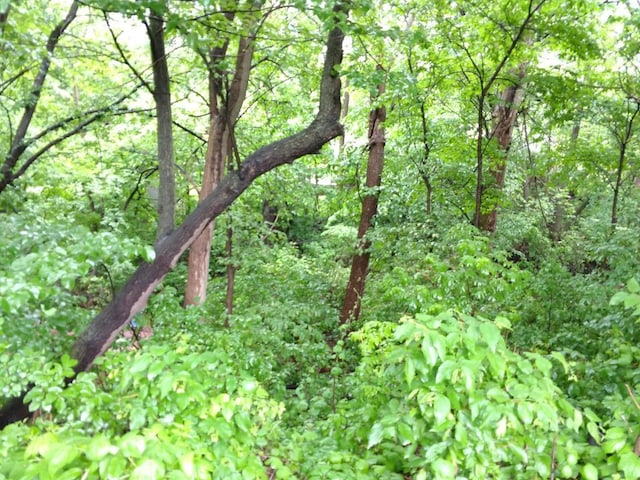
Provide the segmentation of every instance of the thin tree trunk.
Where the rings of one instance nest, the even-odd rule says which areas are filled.
[[[227,228],[226,235],[227,235],[225,248],[227,257],[226,274],[227,272],[226,305],[225,327],[230,327],[230,318],[233,313],[234,290],[235,282],[235,274],[236,268],[233,260],[233,230],[230,216],[229,218],[229,224]]]
[[[627,147],[633,133],[633,124],[636,117],[640,111],[640,100],[635,100],[635,109],[631,114],[626,123],[624,134],[618,138],[619,146],[619,156],[616,175],[616,181],[614,185],[614,194],[612,203],[611,220],[612,228],[615,228],[618,220],[617,215],[619,197],[619,193],[622,185],[622,177],[624,166]]]
[[[483,194],[486,188],[484,180],[484,151],[485,145],[483,128],[485,120],[484,115],[484,110],[488,95],[499,75],[518,45],[523,39],[524,33],[535,15],[541,8],[547,0],[538,0],[536,4],[534,0],[530,0],[529,2],[527,15],[520,25],[516,34],[512,39],[508,49],[489,79],[485,84],[483,74],[480,66],[476,64],[470,54],[466,52],[480,78],[480,84],[481,90],[478,100],[478,108],[476,138],[476,181],[475,204],[473,223],[476,227],[482,229],[483,201]]]
[[[357,236],[357,251],[353,257],[350,275],[340,318],[341,325],[351,321],[356,321],[359,317],[361,306],[361,301],[365,288],[366,277],[370,258],[370,240],[366,237],[373,219],[377,212],[378,200],[384,159],[385,137],[383,125],[386,118],[386,110],[384,106],[380,106],[370,111],[369,122],[369,151],[366,178],[366,193],[363,198],[362,209]],[[382,84],[378,86],[378,98],[384,93],[385,86]],[[379,64],[376,69],[383,70]]]
[[[514,127],[519,107],[524,97],[524,90],[521,84],[526,72],[524,65],[521,65],[518,72],[517,83],[506,88],[500,96],[499,103],[494,110],[494,127],[491,137],[496,139],[500,150],[503,156],[493,165],[489,169],[491,175],[493,179],[492,188],[498,191],[502,191],[505,180],[508,156],[509,150],[511,145]],[[494,232],[497,225],[498,209],[498,205],[494,204],[489,212],[480,212],[478,226],[482,231]],[[487,185],[482,189],[482,193],[486,193]]]
[[[228,92],[222,92],[223,84],[218,67],[225,55],[226,47],[211,50],[210,83],[211,121],[202,187],[200,193],[201,201],[208,196],[219,182],[224,170],[225,162],[229,157],[232,149],[235,125],[246,95],[253,52],[253,38],[249,37],[240,39],[236,59],[236,67],[233,79]],[[210,258],[210,254],[214,223],[211,223],[196,240],[191,247],[188,260],[188,272],[184,303],[186,305],[202,304],[206,299]],[[218,107],[218,98],[222,100]]]
[[[149,18],[148,31],[151,47],[153,67],[154,86],[153,93],[157,115],[157,147],[159,171],[159,190],[157,207],[158,211],[157,241],[170,233],[173,229],[175,224],[175,190],[174,153],[172,129],[172,119],[170,85],[170,80],[165,50],[164,29],[164,20],[153,12]]]
[[[108,349],[123,328],[132,320],[133,316],[145,308],[154,289],[177,263],[180,257],[203,230],[233,202],[259,176],[281,165],[292,162],[302,156],[318,152],[324,144],[344,133],[340,121],[340,78],[337,72],[342,59],[343,31],[337,26],[330,33],[326,45],[324,66],[322,75],[318,113],[309,126],[300,132],[261,148],[245,159],[239,169],[229,173],[214,190],[185,220],[179,227],[157,244],[155,260],[151,263],[143,263],[114,297],[110,304],[102,311],[80,335],[72,348],[72,355],[78,362],[75,368],[76,373],[88,370],[96,359]],[[0,428],[29,416],[28,405],[23,401],[27,391],[11,399],[0,409]]]
[[[430,153],[431,147],[428,140],[428,131],[426,113],[424,102],[420,106],[422,131],[423,151],[423,157],[420,166],[420,174],[426,189],[426,212],[427,216],[431,215],[432,209],[432,201],[433,187],[430,176],[428,172],[427,165]]]
[[[0,170],[0,193],[18,177],[14,171],[18,161],[30,144],[26,137],[30,125],[36,110],[49,69],[52,57],[60,39],[68,27],[76,17],[79,4],[74,1],[71,6],[65,18],[53,29],[48,38],[46,46],[46,53],[42,60],[37,74],[33,82],[29,96],[29,100],[26,105],[22,116],[12,140],[10,149]]]

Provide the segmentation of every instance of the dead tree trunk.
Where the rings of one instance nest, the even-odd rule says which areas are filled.
[[[151,263],[143,263],[114,297],[112,301],[91,323],[81,334],[72,348],[72,355],[78,362],[75,368],[76,373],[88,370],[96,359],[108,349],[122,329],[131,321],[134,315],[145,308],[154,289],[177,263],[180,257],[209,224],[216,218],[259,176],[281,165],[292,162],[305,155],[316,153],[329,141],[344,133],[340,121],[340,79],[337,69],[342,60],[343,31],[337,25],[330,32],[327,40],[324,65],[320,86],[319,108],[315,119],[302,131],[261,148],[246,158],[237,170],[231,172],[224,177],[210,195],[206,197],[178,228],[156,245],[156,259]],[[25,393],[8,401],[0,410],[0,428],[28,417],[28,407],[24,401]]]
[[[370,256],[369,248],[370,242],[366,235],[371,226],[372,220],[377,213],[378,199],[384,160],[385,136],[383,126],[386,116],[386,109],[382,105],[370,111],[369,120],[369,151],[366,178],[366,192],[363,199],[360,221],[357,236],[357,250],[352,260],[351,270],[340,318],[341,324],[359,319],[361,301],[364,291]],[[384,83],[378,86],[378,98],[384,91]],[[377,69],[382,70],[382,66],[378,65]]]

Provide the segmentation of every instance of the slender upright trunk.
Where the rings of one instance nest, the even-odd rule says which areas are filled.
[[[499,97],[499,104],[494,108],[493,117],[494,128],[491,135],[498,143],[501,157],[489,167],[489,172],[493,178],[491,188],[499,192],[503,190],[505,179],[509,149],[511,145],[514,127],[519,107],[524,97],[524,90],[521,83],[525,75],[525,66],[521,65],[518,73],[517,82],[505,89]],[[478,227],[484,231],[494,232],[497,226],[498,206],[495,202],[489,211],[479,211]],[[484,185],[481,192],[483,195],[490,186]]]
[[[426,189],[426,213],[428,217],[432,211],[432,203],[433,187],[427,166],[429,158],[431,147],[428,140],[428,132],[426,112],[424,102],[420,106],[422,131],[423,151],[423,157],[419,166],[420,174]]]
[[[626,121],[624,133],[618,137],[619,149],[619,155],[616,176],[616,180],[614,186],[614,192],[612,204],[611,219],[612,228],[615,228],[618,220],[617,215],[619,195],[622,184],[622,176],[624,168],[627,147],[632,136],[633,132],[633,124],[636,117],[640,111],[640,100],[635,100],[635,109],[630,114]]]
[[[200,194],[200,201],[209,195],[218,184],[224,172],[225,164],[233,149],[235,123],[238,117],[246,95],[253,52],[253,37],[239,39],[235,73],[227,92],[223,91],[224,85],[220,65],[226,53],[227,45],[210,50],[210,114],[211,119],[203,182]],[[187,285],[185,292],[184,305],[191,305],[203,303],[206,297],[210,259],[210,252],[214,226],[213,221],[193,243],[189,252]]]
[[[156,107],[157,119],[157,148],[159,172],[159,188],[157,208],[158,212],[157,241],[168,235],[173,230],[175,223],[175,191],[174,154],[172,130],[172,119],[170,85],[170,80],[165,50],[164,27],[163,19],[154,13],[150,13],[147,30],[151,46],[154,85],[153,94]]]
[[[523,41],[525,32],[535,16],[547,0],[530,0],[529,2],[527,14],[518,29],[515,36],[511,38],[511,42],[500,62],[486,82],[480,68],[473,60],[469,54],[471,61],[478,72],[480,83],[480,93],[478,99],[478,108],[476,135],[476,176],[475,207],[473,221],[473,225],[480,229],[484,229],[491,224],[490,220],[483,218],[483,198],[486,188],[484,176],[484,154],[485,148],[484,133],[483,129],[485,122],[484,110],[486,105],[488,94],[505,66],[518,45]],[[512,109],[517,112],[517,108]],[[504,171],[502,175],[504,178]]]
[[[226,300],[225,302],[226,306],[225,327],[230,327],[230,318],[233,313],[234,290],[235,282],[235,274],[236,268],[233,257],[233,228],[231,222],[231,218],[229,215],[229,222],[226,233],[226,245],[225,247],[227,259],[227,264],[226,269],[227,277]]]
[[[366,178],[366,193],[363,199],[361,216],[357,236],[357,251],[353,257],[350,275],[346,291],[345,298],[340,318],[340,323],[344,324],[349,321],[356,321],[359,317],[362,298],[364,291],[370,256],[369,248],[371,243],[366,236],[373,219],[377,212],[378,200],[384,158],[385,138],[383,124],[386,118],[386,110],[384,106],[379,106],[371,111],[369,117],[369,151]],[[385,87],[382,83],[378,88],[378,98],[384,91]],[[377,69],[382,70],[382,66],[378,65]]]

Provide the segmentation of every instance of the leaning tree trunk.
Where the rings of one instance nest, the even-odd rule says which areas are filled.
[[[172,128],[172,118],[169,74],[165,50],[164,25],[162,18],[153,13],[149,16],[148,33],[150,40],[152,56],[154,85],[153,94],[156,106],[157,120],[157,148],[159,172],[159,190],[157,206],[158,214],[157,240],[161,239],[173,230],[175,223],[175,191],[174,154]]]
[[[239,168],[226,175],[208,197],[204,199],[176,230],[156,245],[156,259],[151,263],[143,263],[114,297],[110,304],[99,314],[81,334],[72,348],[72,355],[77,361],[75,368],[76,374],[89,369],[97,357],[104,353],[134,316],[145,308],[153,291],[170,270],[174,268],[180,257],[209,224],[216,218],[259,176],[281,165],[289,163],[305,155],[316,153],[329,141],[344,133],[340,121],[340,78],[337,70],[342,60],[343,31],[336,25],[329,34],[325,52],[325,60],[320,87],[319,109],[315,118],[308,127],[293,135],[261,148],[246,158]],[[28,406],[24,401],[25,393],[8,401],[0,410],[0,428],[29,416]]]
[[[504,187],[509,149],[511,145],[514,127],[519,107],[524,97],[524,90],[521,83],[525,75],[525,67],[521,64],[516,83],[506,88],[499,97],[499,104],[495,107],[493,115],[494,125],[492,136],[498,143],[501,156],[489,169],[493,182],[491,188],[496,191],[501,192]],[[484,231],[493,232],[497,229],[498,205],[494,202],[490,210],[481,212],[479,217],[478,228]],[[486,185],[482,193],[487,191]]]
[[[253,38],[247,37],[239,40],[235,73],[228,92],[223,92],[222,70],[218,67],[225,57],[228,41],[223,46],[211,50],[210,55],[210,127],[203,179],[200,195],[201,201],[207,197],[219,183],[224,171],[226,161],[230,156],[233,146],[235,125],[246,95],[253,54]],[[187,284],[184,301],[185,306],[200,304],[205,301],[208,279],[211,245],[214,227],[213,221],[199,236],[194,242],[189,251]]]
[[[369,151],[366,176],[366,193],[363,199],[360,221],[357,236],[357,251],[353,257],[349,281],[347,287],[343,306],[340,317],[341,324],[357,320],[360,314],[361,302],[364,291],[370,256],[369,248],[371,243],[367,236],[373,217],[377,214],[378,198],[384,159],[385,137],[383,126],[386,116],[386,110],[384,106],[379,106],[371,111],[369,117]],[[384,91],[384,83],[378,86],[378,99]],[[377,69],[382,70],[382,66],[378,65]]]

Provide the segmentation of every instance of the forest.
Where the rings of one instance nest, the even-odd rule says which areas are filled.
[[[640,7],[639,0],[0,0],[0,479],[173,479],[269,480],[640,479]]]

